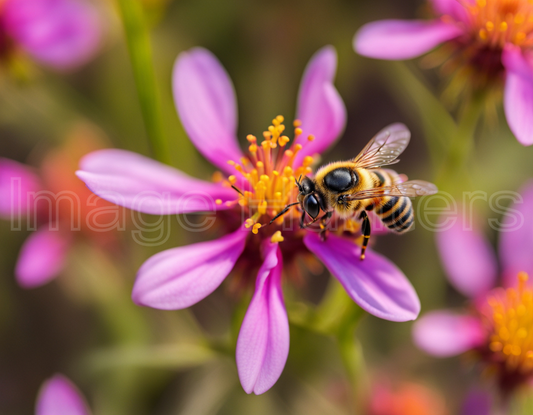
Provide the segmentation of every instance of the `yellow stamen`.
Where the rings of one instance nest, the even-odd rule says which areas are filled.
[[[238,199],[230,202],[232,206],[240,205],[249,217],[245,222],[245,227],[252,230],[253,234],[258,234],[261,227],[259,222],[267,223],[290,203],[294,203],[298,194],[298,190],[295,183],[295,174],[301,175],[308,174],[311,170],[309,166],[313,163],[313,158],[309,156],[305,157],[295,166],[296,156],[303,146],[315,138],[311,134],[306,141],[301,144],[293,144],[289,149],[285,149],[290,140],[283,132],[285,131],[284,119],[281,115],[272,119],[272,123],[263,133],[262,140],[251,134],[246,137],[249,144],[250,155],[236,162],[232,160],[227,162],[247,180],[248,184],[242,186],[242,193],[239,193]],[[290,209],[285,215],[278,218],[275,223],[279,225],[288,218],[293,218],[301,215],[296,209]],[[232,175],[222,182],[227,187],[237,183],[237,175]],[[294,123],[295,131],[295,138],[302,134],[301,122],[297,119]],[[276,233],[272,241],[279,242],[283,240],[281,233]],[[262,220],[263,215],[268,216]],[[215,202],[219,205],[219,199]],[[273,231],[277,230],[272,226]]]
[[[313,162],[314,161],[312,157],[310,156],[306,156],[303,161],[303,166],[305,167],[310,166]]]
[[[262,215],[266,214],[268,203],[267,205],[267,201],[262,201],[259,205],[257,209],[258,209],[258,212]]]
[[[287,136],[281,136],[278,141],[280,146],[282,147],[286,145],[290,140]]]
[[[507,43],[513,43],[522,47],[533,47],[533,29],[533,1],[529,0],[478,0],[473,4],[466,4],[465,7],[470,16],[470,26],[477,35],[480,41],[490,46],[492,49],[497,48],[503,49]],[[465,0],[462,3],[469,3]]]
[[[214,183],[218,183],[222,182],[224,178],[223,174],[219,171],[215,171],[212,176],[212,180]]]
[[[490,337],[489,349],[503,362],[508,370],[517,371],[521,373],[529,373],[533,371],[533,360],[529,357],[533,355],[533,312],[533,289],[527,285],[528,275],[521,271],[518,275],[518,287],[512,288],[495,290],[487,300],[488,305],[493,312],[487,315],[492,317],[490,323],[492,333]]]
[[[271,240],[272,243],[276,243],[283,242],[284,240],[283,236],[281,235],[281,231],[278,230],[272,235]]]

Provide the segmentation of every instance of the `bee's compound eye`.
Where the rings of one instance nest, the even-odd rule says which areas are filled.
[[[337,168],[329,172],[324,178],[324,183],[327,188],[332,191],[337,192],[342,192],[347,190],[351,188],[355,185],[356,179],[355,175],[350,169],[346,168]]]
[[[311,194],[306,196],[303,201],[303,206],[305,211],[314,219],[318,216],[320,209],[318,201],[315,195]]]

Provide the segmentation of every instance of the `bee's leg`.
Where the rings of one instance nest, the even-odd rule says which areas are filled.
[[[301,224],[301,228],[304,229],[308,227],[320,219],[322,218],[318,216],[311,221],[307,223],[303,223],[303,219],[305,218],[305,212],[302,217]]]
[[[326,240],[327,234],[327,222],[332,216],[333,212],[331,211],[323,215],[320,222],[320,229],[321,229],[320,233],[320,237],[323,242]]]
[[[363,241],[362,243],[360,259],[364,261],[366,248],[368,244],[370,238],[371,230],[370,222],[367,213],[363,210],[361,214],[362,224],[361,228],[363,236]]]
[[[306,212],[304,211],[301,216],[300,221],[300,228],[303,229],[305,228],[304,219],[305,221]]]

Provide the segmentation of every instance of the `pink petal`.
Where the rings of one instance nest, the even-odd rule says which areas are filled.
[[[175,104],[182,123],[191,140],[202,154],[215,165],[224,171],[233,174],[235,169],[227,164],[228,160],[239,161],[243,154],[239,147],[236,134],[237,128],[237,107],[233,85],[228,75],[220,63],[212,53],[202,48],[194,48],[187,52],[181,53],[176,60],[173,71],[173,89]]]
[[[504,108],[509,127],[520,143],[524,145],[529,145],[533,144],[533,64],[532,60],[523,55],[520,48],[509,44],[504,50],[502,57],[502,61],[507,71],[506,76],[504,92]]]
[[[456,314],[448,311],[434,311],[424,315],[414,323],[413,330],[413,340],[418,347],[429,354],[439,357],[447,357],[457,355],[482,345],[485,339],[485,336],[481,322],[476,318],[469,316]]]
[[[298,101],[297,117],[302,123],[303,133],[295,142],[304,146],[295,159],[294,165],[299,165],[305,156],[310,156],[321,153],[331,145],[340,135],[346,124],[346,111],[343,101],[333,84],[337,66],[337,55],[335,49],[331,46],[326,46],[318,51],[311,59],[304,73],[300,87]],[[310,135],[315,135],[315,140],[311,142],[306,138]]]
[[[101,34],[101,28],[98,14],[90,2],[78,0],[7,0],[4,6],[4,19],[7,31],[26,51],[45,64],[58,69],[67,69],[81,65],[91,58],[95,53],[99,46]]]
[[[430,0],[433,6],[433,8],[438,15],[446,15],[451,17],[457,21],[467,23],[469,22],[469,14],[462,1],[460,0]],[[475,0],[462,0],[467,3]]]
[[[70,245],[70,238],[63,233],[56,231],[50,230],[46,227],[41,227],[37,231],[30,235],[23,245],[16,265],[15,273],[18,283],[25,288],[33,288],[44,284],[56,277],[63,268],[67,252]]]
[[[216,210],[229,208],[224,204],[216,205],[216,200],[220,198],[223,202],[237,199],[237,194],[233,189],[195,179],[175,169],[138,154],[124,150],[110,149],[93,152],[83,158],[80,163],[81,170],[76,173],[94,193],[104,199],[119,205],[138,211],[151,214],[173,214]]]
[[[457,37],[463,33],[462,29],[454,25],[443,22],[439,19],[429,21],[383,20],[366,24],[357,33],[354,39],[354,47],[356,52],[364,56],[380,59],[398,60],[409,59],[422,55],[442,43]]]
[[[27,193],[37,192],[42,189],[38,176],[34,173],[32,169],[20,163],[4,158],[0,158],[0,216],[7,219],[29,214],[32,210],[32,206]]]
[[[325,243],[314,233],[308,232],[304,238],[304,242],[308,249],[316,255],[339,281],[353,300],[361,307],[375,316],[392,321],[402,321],[415,320],[420,310],[420,302],[412,286],[403,273],[391,262],[377,253],[367,250],[366,257],[362,262],[360,258],[360,247],[350,240],[329,234]]]
[[[450,283],[460,292],[467,297],[475,298],[493,288],[496,281],[498,266],[492,247],[479,231],[475,229],[474,224],[460,212],[456,217],[450,217],[441,219],[442,230],[438,230],[436,234],[436,240],[443,265]]]
[[[37,401],[36,408],[36,415],[90,415],[90,412],[86,404],[84,399],[74,384],[64,376],[58,374],[47,380],[41,387]]]
[[[248,393],[262,394],[271,388],[279,378],[284,368],[289,353],[289,325],[281,288],[282,255],[277,243],[266,242],[263,251],[265,260],[257,276],[255,293],[249,306],[241,327],[237,343],[236,356],[239,377],[244,390]]]
[[[194,304],[211,294],[223,281],[232,269],[244,249],[248,231],[240,229],[217,240],[184,246],[163,251],[149,258],[139,269],[133,289],[132,298],[137,304],[160,309],[182,309]]]
[[[516,285],[518,272],[523,271],[528,273],[531,279],[533,276],[533,182],[530,182],[521,189],[520,194],[523,199],[519,202],[515,202],[508,210],[504,218],[500,229],[499,254],[504,274],[506,285]]]

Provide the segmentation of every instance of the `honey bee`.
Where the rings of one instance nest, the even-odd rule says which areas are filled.
[[[375,136],[370,141],[356,157],[348,161],[331,163],[320,168],[313,179],[306,176],[295,181],[299,191],[297,202],[287,205],[270,223],[285,213],[294,205],[300,205],[302,212],[300,227],[305,228],[320,220],[321,237],[326,238],[327,224],[334,212],[344,218],[360,216],[363,238],[360,260],[364,259],[371,232],[370,222],[367,212],[373,211],[387,227],[397,233],[403,233],[409,230],[414,222],[414,214],[410,197],[435,194],[438,190],[434,184],[419,180],[406,181],[407,177],[392,170],[380,168],[397,163],[399,155],[404,151],[410,141],[410,131],[402,123],[395,123],[383,129]],[[304,223],[307,214],[311,219],[308,223]]]

